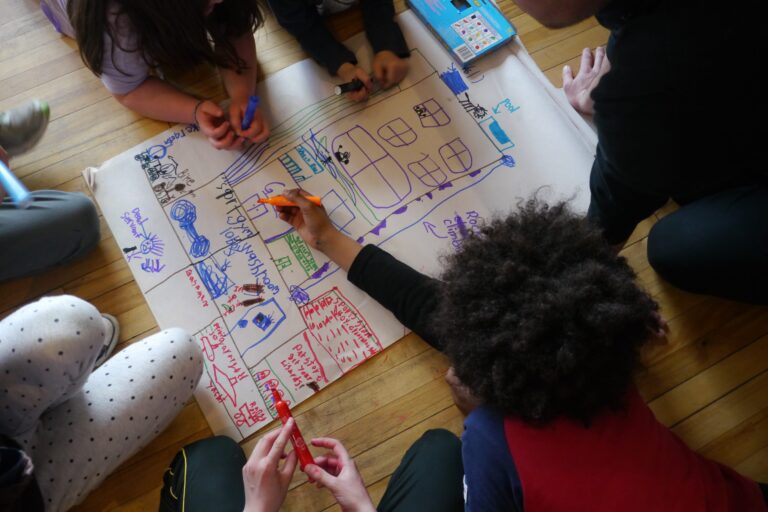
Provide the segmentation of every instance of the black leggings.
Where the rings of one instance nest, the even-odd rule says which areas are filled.
[[[653,268],[667,281],[683,290],[758,304],[768,304],[768,186],[762,184],[727,190],[686,204],[657,222],[651,230],[648,239],[648,259]]]

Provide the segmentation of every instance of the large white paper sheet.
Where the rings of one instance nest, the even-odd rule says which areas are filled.
[[[555,93],[518,41],[466,70],[457,70],[451,58],[409,11],[398,17],[412,52],[409,76],[396,88],[374,94],[366,104],[356,104],[333,94],[334,81],[323,70],[306,60],[269,77],[260,87],[263,109],[273,131],[268,142],[235,152],[214,150],[194,126],[177,126],[91,170],[94,194],[160,327],[180,326],[194,335],[204,352],[205,371],[196,395],[214,432],[240,439],[253,433],[276,416],[267,389],[275,386],[291,404],[298,403],[402,337],[407,331],[391,314],[346,281],[346,275],[281,222],[273,209],[256,201],[297,185],[320,197],[336,226],[363,244],[376,244],[419,270],[433,275],[438,272],[438,253],[458,249],[464,237],[492,215],[505,213],[536,191],[547,199],[573,198],[574,207],[584,211],[588,200],[587,179],[595,145],[594,134]],[[262,302],[242,305],[257,296],[242,288],[246,283],[263,285]],[[355,40],[363,66],[369,58],[361,38]]]

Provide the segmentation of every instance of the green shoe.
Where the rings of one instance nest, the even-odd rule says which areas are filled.
[[[0,144],[10,157],[17,156],[33,148],[42,137],[48,125],[50,111],[47,103],[39,100],[33,100],[16,108],[0,113]]]

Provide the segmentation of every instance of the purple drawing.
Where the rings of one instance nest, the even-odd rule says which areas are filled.
[[[409,163],[407,167],[410,172],[425,185],[431,187],[436,187],[447,181],[447,176],[437,163],[427,154],[423,154],[423,158],[419,160]]]
[[[433,98],[416,105],[412,108],[417,115],[423,128],[432,128],[444,126],[450,123],[450,118],[437,101]]]
[[[439,153],[448,169],[454,173],[462,173],[470,169],[472,164],[472,156],[470,151],[460,138],[457,137],[439,148]]]
[[[260,203],[258,201],[262,196],[262,194],[257,192],[242,201],[241,205],[245,210],[248,217],[252,220],[254,220],[261,217],[269,212],[266,204]]]
[[[411,144],[417,139],[417,135],[413,129],[400,117],[399,117],[389,121],[380,127],[377,132],[380,137],[394,147],[403,147]]]
[[[348,234],[350,233],[345,229],[356,217],[352,210],[346,204],[346,203],[335,190],[331,190],[322,197],[322,202],[331,221],[338,230]]]
[[[357,186],[361,193],[371,205],[377,208],[388,208],[396,205],[408,196],[412,190],[411,184],[407,174],[398,161],[381,146],[368,131],[357,125],[334,138],[331,147],[334,152],[343,146],[351,155],[348,161],[340,161],[339,164]]]

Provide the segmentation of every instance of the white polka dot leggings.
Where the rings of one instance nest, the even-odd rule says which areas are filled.
[[[111,326],[91,304],[71,296],[47,297],[21,308],[0,322],[0,432],[15,438],[32,458],[38,482],[48,511],[64,511],[81,501],[111,472],[163,430],[178,413],[193,393],[202,372],[202,358],[196,343],[181,329],[169,329],[126,347],[94,371],[93,366],[99,351],[111,334]]]

